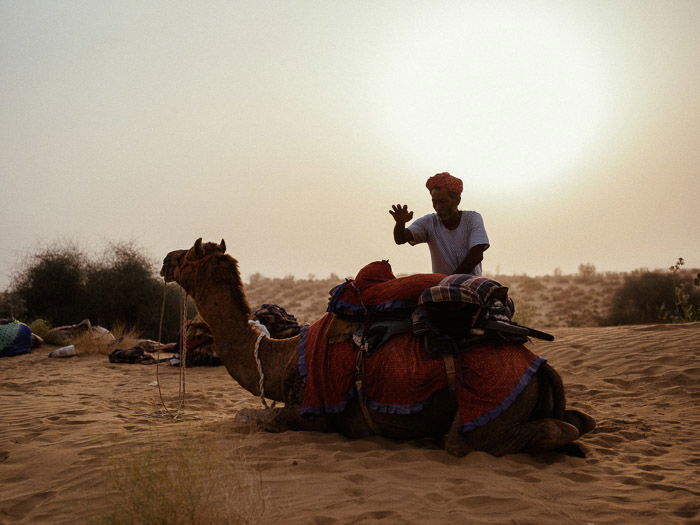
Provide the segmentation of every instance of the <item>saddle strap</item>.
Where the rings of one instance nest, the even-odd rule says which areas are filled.
[[[355,375],[356,373],[355,382],[355,386],[358,397],[359,404],[366,423],[371,432],[375,435],[379,435],[379,431],[372,418],[366,403],[365,394],[363,388],[364,364],[364,350],[359,349],[357,353]]]
[[[456,379],[456,372],[454,356],[451,354],[444,354],[443,357],[444,362],[447,376],[447,380],[450,390],[454,390]]]

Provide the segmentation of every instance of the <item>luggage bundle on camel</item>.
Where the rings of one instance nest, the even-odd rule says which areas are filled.
[[[396,278],[387,260],[367,264],[354,279],[349,279],[332,289],[327,311],[348,322],[355,323],[354,339],[360,346],[364,345],[370,351],[377,348],[392,335],[409,331],[424,337],[426,348],[431,355],[454,353],[483,343],[506,342],[522,343],[533,337],[548,340],[555,339],[550,334],[517,324],[512,319],[515,312],[514,302],[508,296],[508,288],[491,279],[469,275],[418,274]]]

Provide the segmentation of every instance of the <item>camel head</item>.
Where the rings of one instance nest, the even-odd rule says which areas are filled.
[[[200,237],[189,250],[176,250],[167,254],[163,261],[163,265],[160,274],[164,277],[166,282],[177,281],[192,297],[196,290],[208,284],[225,282],[229,289],[237,290],[239,298],[243,298],[242,286],[237,261],[225,253],[226,247],[224,239],[219,244],[211,242],[203,243]],[[249,309],[246,303],[244,310]]]
[[[220,254],[224,254],[226,250],[225,242],[223,238],[219,244],[209,242],[203,244],[200,237],[191,249],[185,249],[170,251],[163,260],[163,264],[160,273],[166,282],[179,281],[179,269],[186,261],[190,263],[195,263],[202,260],[209,255]]]
[[[182,262],[188,250],[176,250],[168,253],[164,259],[160,274],[164,278],[166,282],[172,282],[176,280],[175,273],[178,267]]]

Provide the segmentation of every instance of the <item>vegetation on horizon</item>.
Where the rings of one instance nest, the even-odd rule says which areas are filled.
[[[29,257],[10,289],[0,296],[0,316],[12,316],[21,320],[32,321],[38,335],[52,326],[76,323],[85,318],[109,329],[131,330],[151,339],[158,339],[161,305],[164,293],[166,302],[162,342],[177,341],[183,296],[180,288],[174,283],[165,287],[157,272],[156,262],[148,259],[131,243],[111,244],[99,260],[92,260],[71,244],[52,246]],[[683,268],[685,261],[680,258],[668,271],[598,272],[592,263],[579,264],[577,275],[567,275],[558,270],[552,275],[533,277],[525,275],[491,275],[508,288],[516,304],[516,321],[532,327],[590,326],[700,321],[700,272],[695,276]],[[330,289],[344,280],[334,273],[322,280],[310,274],[307,279],[298,279],[291,275],[281,278],[268,278],[256,272],[250,276],[246,289],[249,304],[254,309],[264,303],[279,304],[302,323],[313,322],[325,313]],[[195,316],[191,300],[188,304],[188,318]]]
[[[100,258],[92,259],[72,244],[61,244],[48,247],[28,257],[23,268],[15,275],[12,286],[3,294],[0,314],[28,321],[43,320],[42,331],[48,327],[74,324],[88,317],[93,324],[112,329],[119,326],[142,333],[146,338],[157,339],[159,331],[161,306],[165,294],[166,305],[163,332],[163,340],[176,340],[179,328],[179,312],[182,294],[179,287],[173,284],[166,287],[156,271],[156,263],[150,260],[132,243],[116,243],[108,246]]]
[[[613,297],[611,312],[605,324],[618,325],[622,324],[673,323],[688,322],[700,320],[700,272],[694,279],[690,272],[684,272],[680,269],[684,264],[683,258],[679,258],[675,265],[669,268],[670,273],[639,271],[626,275],[623,283],[616,291]]]

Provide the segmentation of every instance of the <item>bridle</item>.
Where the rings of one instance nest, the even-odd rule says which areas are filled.
[[[189,267],[195,267],[195,275],[194,284],[199,282],[199,276],[201,268],[211,259],[216,256],[221,255],[220,253],[211,253],[199,259],[188,259],[186,253],[183,259],[175,268],[174,273],[176,272],[181,273],[184,268]]]

